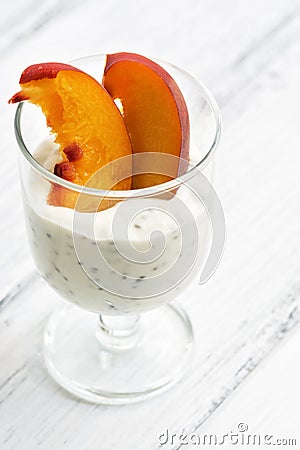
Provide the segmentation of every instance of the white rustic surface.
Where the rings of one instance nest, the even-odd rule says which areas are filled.
[[[278,432],[278,437],[297,437],[300,446],[299,413],[298,365],[300,290],[299,268],[300,254],[300,136],[299,132],[300,84],[300,4],[298,0],[202,0],[126,1],[16,0],[3,10],[0,19],[1,42],[0,47],[1,68],[0,103],[2,145],[0,171],[0,240],[1,246],[0,275],[0,448],[6,450],[65,449],[100,450],[151,450],[159,448],[158,436],[167,429],[173,432],[229,431],[240,422],[247,422],[252,432]],[[120,407],[95,406],[76,400],[54,384],[42,367],[39,353],[45,321],[59,300],[37,275],[30,257],[24,230],[13,126],[14,108],[5,102],[16,90],[20,72],[31,63],[53,60],[66,61],[89,54],[124,50],[151,55],[174,62],[201,78],[214,94],[223,111],[224,133],[218,157],[217,189],[223,203],[227,220],[227,247],[222,263],[213,278],[204,286],[195,286],[180,300],[193,320],[197,345],[196,357],[185,378],[172,390],[160,397],[144,403]],[[187,448],[179,443],[161,448]]]

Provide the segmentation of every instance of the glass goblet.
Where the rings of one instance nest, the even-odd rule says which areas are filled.
[[[165,183],[148,188],[124,191],[98,190],[88,185],[82,187],[57,177],[52,173],[54,144],[50,138],[44,117],[39,109],[29,103],[21,103],[16,110],[15,130],[19,148],[19,163],[26,223],[32,256],[41,275],[66,303],[49,319],[44,336],[44,360],[50,374],[64,388],[79,397],[96,403],[123,404],[142,400],[162,392],[174,384],[188,368],[193,346],[193,334],[191,322],[182,308],[174,301],[199,275],[204,266],[211,272],[214,267],[205,265],[212,245],[211,218],[208,212],[217,199],[212,186],[215,150],[220,138],[221,123],[219,110],[212,96],[202,84],[183,70],[162,61],[158,61],[174,78],[182,91],[189,112],[191,139],[189,166],[185,174]],[[78,196],[78,207],[74,209],[47,205],[47,195],[54,185]],[[71,62],[100,81],[106,55],[96,55]],[[156,152],[154,158],[158,173],[166,173],[173,164],[168,155],[161,154],[161,164]],[[87,210],[82,205],[99,205],[102,201],[110,201],[111,208]],[[221,254],[222,231],[218,246]],[[217,260],[218,248],[213,260]]]

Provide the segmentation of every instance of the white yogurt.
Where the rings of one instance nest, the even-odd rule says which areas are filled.
[[[50,286],[63,298],[94,312],[112,314],[138,313],[152,308],[177,296],[198,273],[205,260],[210,242],[209,221],[201,203],[189,189],[181,187],[172,199],[145,199],[136,201],[132,199],[128,200],[128,204],[121,202],[113,207],[95,214],[75,212],[69,208],[49,206],[46,202],[50,187],[49,182],[31,169],[28,192],[25,198],[25,210],[29,239],[34,260],[40,272]],[[44,143],[35,154],[36,159],[46,168],[51,171],[59,158],[55,145],[51,143]],[[132,207],[136,204],[141,212],[135,215],[127,227],[121,208],[126,212],[130,203]]]

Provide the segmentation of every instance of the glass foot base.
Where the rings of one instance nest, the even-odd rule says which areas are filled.
[[[193,333],[191,324],[186,314],[177,304],[166,305],[141,315],[139,327],[139,338],[136,345],[132,348],[112,351],[102,347],[96,336],[99,325],[99,319],[96,314],[90,313],[73,306],[64,307],[52,315],[46,327],[44,338],[44,357],[47,368],[51,375],[63,388],[81,398],[95,403],[108,404],[126,404],[140,401],[158,394],[166,390],[178,381],[188,367],[193,345]]]

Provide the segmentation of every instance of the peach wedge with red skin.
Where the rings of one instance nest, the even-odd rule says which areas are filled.
[[[11,103],[27,100],[41,107],[46,117],[47,123],[55,135],[55,141],[59,145],[62,161],[55,166],[55,175],[77,184],[100,189],[131,189],[131,173],[132,169],[130,161],[132,153],[131,143],[122,116],[109,94],[94,78],[78,69],[69,65],[57,63],[44,63],[31,66],[22,73],[20,80],[21,90],[10,99]],[[74,208],[79,194],[55,184],[49,194],[48,202],[53,205]],[[104,175],[96,177],[96,173],[113,160],[115,163],[112,171],[105,170]],[[130,156],[128,169],[124,170],[123,166],[118,165],[117,160],[125,156]],[[105,202],[100,208],[108,207]]]
[[[132,188],[143,188],[162,183],[184,173],[187,169],[189,154],[190,132],[188,110],[183,96],[178,86],[172,77],[162,67],[151,60],[140,55],[125,52],[107,55],[103,79],[103,85],[118,105],[121,101],[123,117],[132,143],[133,153],[156,152],[173,155],[178,158],[182,158],[180,162],[176,158],[170,169],[170,158],[165,160],[167,167],[163,167],[162,158],[151,159],[151,168],[157,173],[150,173],[147,155],[138,162],[138,168],[134,165],[134,170],[144,175],[134,175]],[[169,176],[161,175],[166,172]],[[183,160],[187,162],[182,164]]]
[[[52,62],[48,63],[35,64],[26,68],[22,73],[19,82],[20,86],[25,85],[28,83],[43,79],[51,79],[56,78],[59,71],[64,70],[68,70],[79,71],[81,70],[67,64]],[[24,92],[26,91],[22,89],[21,91],[16,93],[10,98],[9,103],[16,103],[30,99],[29,95]]]

